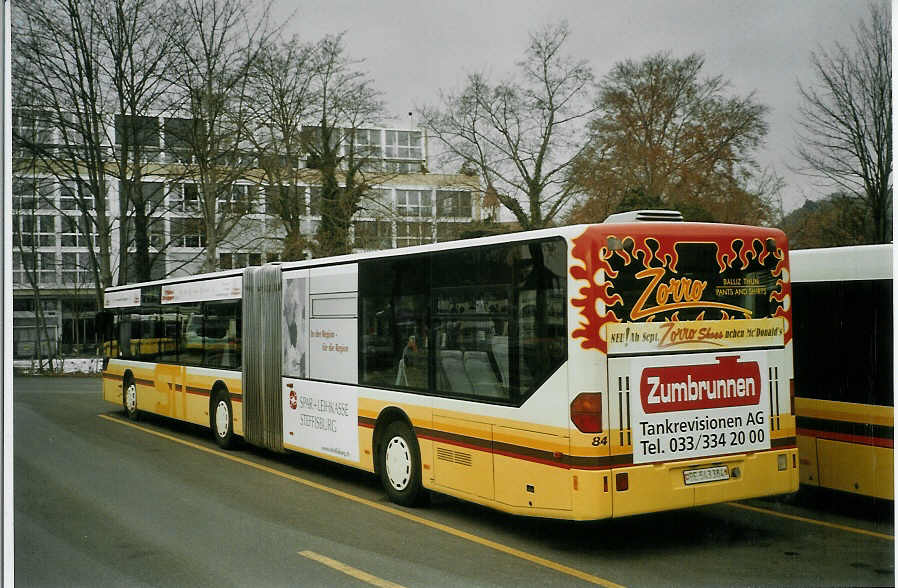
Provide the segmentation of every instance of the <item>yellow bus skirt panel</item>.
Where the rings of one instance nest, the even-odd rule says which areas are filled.
[[[811,485],[815,486],[819,485],[819,474],[816,438],[803,435],[797,435],[797,444],[799,456],[799,479],[801,484]]]
[[[617,517],[650,512],[682,508],[768,495],[795,492],[798,488],[797,449],[793,448],[752,453],[710,457],[702,459],[614,468],[611,472],[611,485],[614,490],[613,503],[613,516]],[[690,485],[685,484],[684,471],[719,465],[728,467],[729,479]],[[626,490],[618,490],[619,485],[617,477],[627,473]],[[778,469],[785,458],[785,469]]]
[[[832,489],[852,492],[868,496],[891,500],[895,499],[893,486],[894,468],[893,464],[894,454],[893,449],[824,439],[816,439],[819,467],[820,485]]]
[[[123,407],[123,381],[122,370],[115,366],[109,366],[107,370],[102,373],[102,391],[104,400],[118,405],[120,408]]]
[[[894,500],[894,411],[893,407],[802,398],[796,398],[796,406],[802,482],[883,499]]]

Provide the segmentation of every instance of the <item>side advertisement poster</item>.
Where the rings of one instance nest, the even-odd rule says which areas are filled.
[[[633,437],[633,463],[646,463],[703,457],[733,453],[770,449],[767,368],[767,351],[744,351],[629,358],[628,376],[637,389],[630,396],[630,412]]]
[[[306,450],[353,462],[359,462],[358,405],[356,394],[349,387],[292,378],[282,378],[283,391],[282,400],[284,435],[284,445],[290,449]]]

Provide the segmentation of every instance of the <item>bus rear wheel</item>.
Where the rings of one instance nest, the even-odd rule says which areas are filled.
[[[222,448],[226,449],[231,447],[234,439],[233,432],[233,420],[232,409],[229,396],[226,391],[219,388],[213,394],[210,413],[211,426],[216,443]]]
[[[426,495],[426,490],[422,487],[420,450],[416,439],[410,428],[403,421],[393,421],[387,428],[380,444],[379,459],[379,472],[382,484],[388,496],[392,502],[405,506],[414,506],[422,502]]]
[[[125,412],[128,418],[133,421],[139,420],[139,412],[137,408],[137,393],[136,384],[133,377],[129,374],[124,378],[123,391],[123,404]]]

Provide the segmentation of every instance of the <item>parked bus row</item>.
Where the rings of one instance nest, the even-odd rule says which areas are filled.
[[[793,328],[789,261],[785,234],[770,228],[683,222],[676,213],[646,211],[611,216],[606,222],[332,258],[292,262],[109,288],[105,296],[108,359],[103,372],[103,398],[122,406],[132,419],[145,412],[208,426],[219,444],[227,448],[236,438],[276,451],[297,451],[376,473],[392,501],[411,506],[432,490],[516,514],[581,520],[608,518],[796,491],[799,473],[793,390]]]
[[[852,247],[800,250],[791,252],[793,312],[795,343],[796,405],[801,483],[894,501],[894,452],[893,277],[892,268],[893,254],[891,244]]]

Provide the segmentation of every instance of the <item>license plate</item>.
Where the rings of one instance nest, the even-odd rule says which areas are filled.
[[[729,472],[727,466],[716,466],[712,467],[692,470],[687,470],[683,472],[685,485],[691,485],[714,481],[729,480]]]

